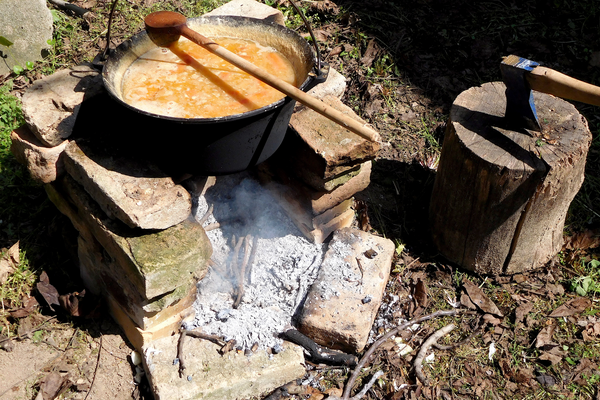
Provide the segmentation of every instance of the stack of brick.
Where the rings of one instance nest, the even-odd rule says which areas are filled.
[[[70,140],[78,110],[85,97],[90,97],[102,91],[102,84],[98,72],[87,66],[79,66],[72,69],[61,71],[34,83],[23,96],[23,110],[27,124],[12,133],[12,152],[18,160],[27,166],[33,178],[44,184],[48,196],[61,212],[69,217],[79,233],[78,246],[81,276],[87,289],[105,299],[113,316],[120,324],[133,345],[138,349],[150,341],[175,333],[185,315],[191,313],[191,307],[196,298],[196,282],[204,276],[213,249],[201,225],[189,220],[191,213],[191,196],[185,189],[155,167],[132,160],[111,156],[82,139]]]
[[[335,230],[351,226],[354,222],[353,195],[369,187],[371,171],[371,160],[375,158],[380,147],[379,143],[366,140],[314,111],[299,104],[290,121],[291,130],[287,135],[281,147],[273,158],[260,168],[260,176],[263,183],[272,193],[306,237],[317,243],[323,243]],[[345,79],[332,69],[325,84],[317,86],[311,94],[330,106],[359,121],[367,124],[339,100],[345,89]]]

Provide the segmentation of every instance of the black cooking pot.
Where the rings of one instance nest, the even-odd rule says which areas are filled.
[[[125,73],[132,63],[149,50],[156,47],[145,32],[140,32],[116,48],[105,63],[102,74],[105,86],[110,96],[119,106],[115,110],[115,128],[122,132],[118,139],[130,149],[171,170],[202,175],[222,175],[243,171],[264,161],[278,149],[284,138],[295,103],[289,96],[259,109],[239,114],[215,118],[177,118],[159,115],[140,110],[124,102],[122,94],[122,81]],[[250,18],[231,16],[215,16],[188,19],[188,26],[208,37],[224,36],[251,39],[263,45],[273,47],[283,54],[292,63],[302,90],[306,91],[326,78],[321,71],[315,71],[315,57],[312,49],[306,41],[295,32],[280,25]]]

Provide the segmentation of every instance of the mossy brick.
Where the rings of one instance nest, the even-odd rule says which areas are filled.
[[[61,179],[47,186],[47,193],[59,210],[69,217],[82,236],[92,235],[123,270],[124,278],[133,284],[145,300],[152,300],[173,291],[187,282],[194,276],[199,276],[207,267],[207,261],[212,253],[212,246],[202,227],[196,222],[188,220],[165,230],[154,231],[129,228],[118,221],[110,219],[80,185],[67,175]]]

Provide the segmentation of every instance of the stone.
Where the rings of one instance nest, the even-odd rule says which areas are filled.
[[[108,216],[117,218],[131,228],[154,229],[165,229],[178,224],[190,216],[192,207],[190,194],[180,185],[176,185],[170,177],[148,162],[137,161],[132,158],[116,157],[109,155],[83,141],[71,141],[66,147],[64,160],[66,170],[94,199]]]
[[[310,89],[307,93],[312,96],[319,99],[323,99],[325,97],[330,95],[341,99],[346,89],[346,78],[336,70],[330,67],[325,82],[321,83]],[[300,111],[304,106],[300,104],[297,104],[296,111]]]
[[[298,320],[298,329],[320,345],[353,353],[361,352],[365,347],[374,320],[381,303],[388,279],[395,246],[391,240],[373,235],[354,228],[343,228],[334,233],[316,280],[308,292],[305,303]]]
[[[102,80],[100,73],[90,65],[84,64],[70,68],[62,70],[36,81],[26,89],[22,99],[22,109],[26,123],[36,137],[46,146],[51,147],[59,145],[72,134],[76,119],[82,102],[104,91]]]
[[[283,26],[285,24],[282,12],[277,9],[253,0],[233,0],[203,15],[205,16],[227,16],[225,15],[241,16],[263,20],[263,21],[275,23]]]
[[[33,180],[43,183],[49,183],[53,181],[64,172],[64,164],[61,156],[68,142],[64,142],[56,147],[45,147],[32,133],[27,126],[22,126],[11,133],[11,151],[18,162],[26,166]]]
[[[284,351],[271,355],[260,349],[248,356],[235,350],[223,355],[219,354],[220,347],[210,341],[188,337],[184,345],[184,359],[186,368],[182,377],[179,376],[179,364],[175,361],[177,357],[178,335],[157,340],[143,347],[143,357],[145,369],[153,392],[156,398],[163,400],[197,399],[208,400],[229,400],[258,398],[284,384],[304,376],[305,372],[303,350],[300,346],[284,342]]]
[[[263,186],[267,187],[274,192],[277,196],[282,197],[288,202],[295,204],[298,210],[307,210],[314,216],[320,215],[352,197],[357,193],[369,187],[372,164],[370,161],[365,163],[360,167],[359,172],[356,176],[352,177],[344,184],[338,187],[331,192],[315,190],[289,174],[287,169],[281,166],[279,163],[268,161],[257,167],[258,176]]]
[[[45,185],[47,195],[60,211],[68,217],[83,238],[87,239],[90,235],[99,242],[104,250],[122,270],[123,277],[122,281],[131,283],[132,291],[136,290],[144,300],[154,301],[172,292],[193,278],[200,279],[205,275],[208,261],[212,253],[212,246],[205,232],[197,222],[186,220],[168,229],[157,231],[144,231],[129,228],[118,221],[110,219],[106,215],[85,190],[67,174],[53,183]]]
[[[41,60],[50,47],[47,42],[52,39],[53,27],[53,20],[52,15],[46,4],[46,0],[1,0],[0,5],[0,16],[1,36],[13,43],[9,46],[0,45],[0,76],[11,73],[15,65],[26,69],[26,63]]]
[[[196,287],[197,279],[193,278],[188,280],[172,291],[156,299],[150,300],[144,299],[128,279],[121,269],[93,237],[85,238],[81,236],[78,239],[78,256],[80,264],[80,274],[87,289],[103,298],[111,298],[141,330],[148,330],[160,324],[174,315],[178,314],[191,306],[195,300],[197,291]]]
[[[310,109],[304,108],[292,115],[290,125],[298,135],[287,135],[286,141],[278,155],[287,160],[290,170],[298,171],[307,170],[325,180],[334,178],[358,165],[375,158],[381,146],[378,142],[372,142],[357,135]],[[323,98],[323,102],[355,119],[366,123],[336,97],[332,95],[328,95]]]

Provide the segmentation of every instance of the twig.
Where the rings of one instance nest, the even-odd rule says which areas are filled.
[[[92,380],[90,384],[90,387],[84,399],[85,400],[87,400],[88,397],[92,391],[95,381],[100,362],[101,353],[102,353],[103,340],[103,336],[101,334],[100,339],[98,354],[97,361],[95,368]]]
[[[237,279],[237,285],[235,299],[232,307],[237,310],[242,300],[244,293],[244,283],[245,271],[250,257],[250,253],[249,249],[251,236],[247,235],[243,240],[245,242],[244,255],[241,267],[236,271]],[[240,245],[242,240],[240,239]]]
[[[371,356],[380,345],[399,332],[415,324],[428,320],[443,316],[452,316],[466,311],[461,309],[455,310],[441,310],[428,315],[422,316],[401,324],[384,335],[376,341],[373,344],[365,353],[355,368],[345,387],[342,399],[345,400],[349,400],[350,393],[355,382],[362,368],[364,367]]]
[[[186,368],[183,357],[183,347],[185,340],[185,336],[207,340],[212,342],[222,347],[223,347],[229,344],[225,343],[220,337],[203,333],[201,332],[190,330],[181,329],[177,347],[177,357],[179,361],[179,376],[183,378],[183,373]]]
[[[322,362],[330,364],[340,364],[348,366],[356,365],[357,361],[357,357],[353,355],[348,354],[338,351],[325,348],[317,344],[311,339],[298,331],[294,329],[290,329],[284,332],[280,335],[285,339],[301,346],[309,352],[313,361],[318,362]]]
[[[449,324],[432,334],[422,345],[415,359],[414,364],[415,373],[417,377],[425,386],[429,386],[429,382],[427,378],[424,374],[422,368],[422,363],[427,353],[433,344],[437,342],[441,338],[450,332],[455,328],[455,324]]]
[[[216,222],[214,223],[212,223],[204,227],[203,228],[205,232],[208,232],[212,230],[217,229],[221,227],[220,223]]]
[[[50,3],[56,6],[61,9],[65,10],[69,10],[73,12],[78,16],[82,17],[86,14],[90,12],[91,11],[83,8],[82,8],[70,3],[68,3],[62,0],[48,0]]]
[[[379,370],[372,376],[368,383],[364,386],[362,390],[350,399],[351,400],[359,400],[366,395],[366,394],[371,388],[380,376],[381,376],[385,373],[383,371]],[[326,399],[331,400],[342,400],[342,398],[340,397],[334,396],[330,396]]]
[[[249,284],[253,283],[251,281],[251,274],[252,268],[257,250],[258,244],[258,237],[254,235],[253,240],[252,247],[250,255],[248,262],[247,270],[245,279]]]
[[[475,336],[479,333],[480,328],[482,328],[484,324],[481,323],[482,319],[480,318],[478,323],[473,332],[464,339],[460,341],[450,345],[441,345],[435,342],[432,346],[439,350],[444,350],[444,351],[453,349],[454,348],[461,346],[467,343]]]
[[[213,212],[214,206],[211,204],[207,211],[202,218],[198,221],[200,225],[203,225],[212,214]]]

